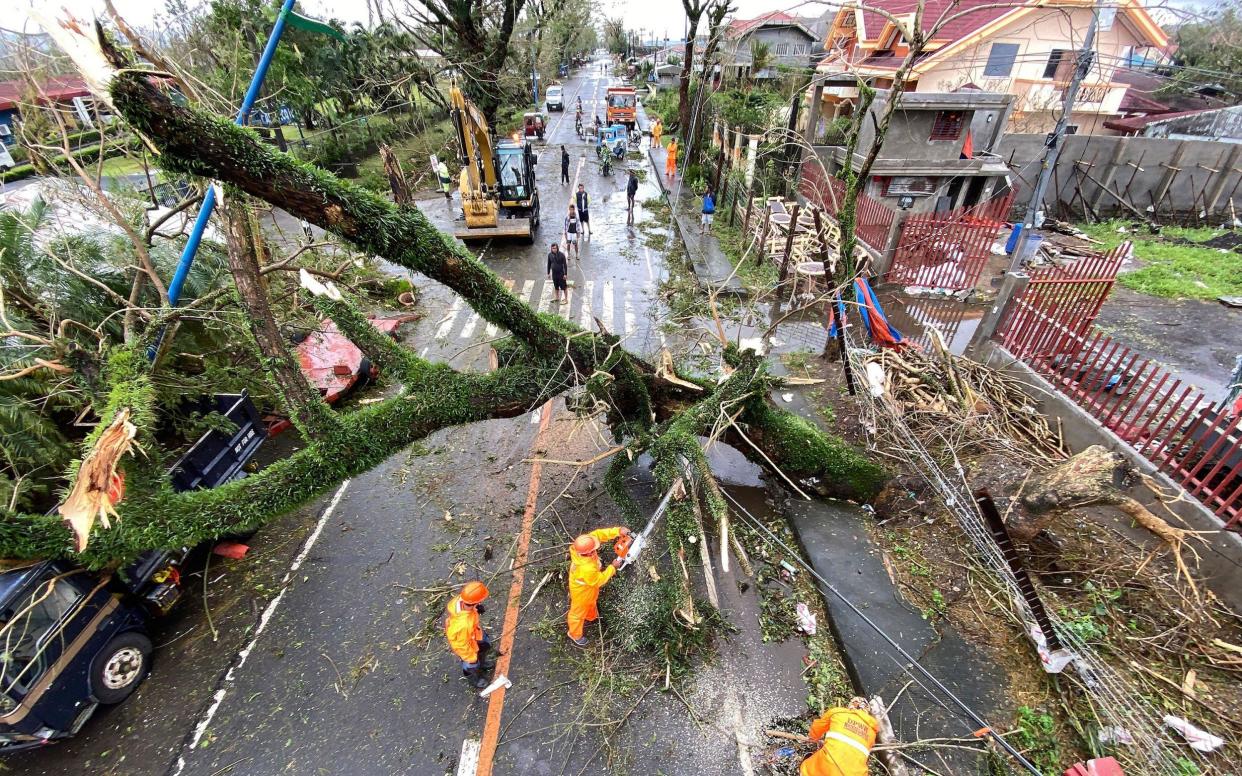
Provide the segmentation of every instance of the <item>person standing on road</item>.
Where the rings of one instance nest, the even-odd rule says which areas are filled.
[[[676,138],[672,138],[667,149],[667,153],[665,169],[666,178],[674,178],[676,174],[677,159],[678,151],[678,146]]]
[[[555,304],[568,303],[567,278],[568,262],[565,254],[560,251],[558,242],[552,242],[547,257],[547,277],[552,280],[554,286]]]
[[[562,185],[566,184],[570,182],[569,175],[570,157],[566,149],[565,145],[561,145],[561,181]]]
[[[437,168],[437,174],[441,188],[446,200],[451,201],[451,179],[447,165],[443,160],[440,160]]]
[[[657,146],[657,147],[661,145],[661,138],[663,130],[663,126],[661,120],[657,117],[651,128],[651,132],[653,140],[653,145]]]
[[[634,221],[634,211],[635,199],[639,184],[638,179],[634,171],[630,169],[626,188],[627,200],[627,223],[632,224]]]
[[[589,196],[585,189],[584,184],[579,183],[575,197],[575,204],[582,227],[584,238],[589,238],[591,231],[589,224]]]
[[[445,626],[446,639],[453,653],[460,659],[463,676],[476,688],[484,688],[489,684],[486,674],[495,667],[495,660],[488,657],[492,647],[487,633],[481,629],[479,617],[484,611],[483,601],[488,597],[489,591],[481,581],[470,581],[463,587],[461,593],[448,602]]]
[[[853,697],[847,707],[830,708],[812,723],[808,736],[815,741],[823,740],[823,746],[800,764],[800,776],[868,776],[867,762],[878,733],[878,721],[868,712],[866,698]]]
[[[570,608],[567,616],[568,636],[575,645],[585,647],[587,643],[583,631],[586,622],[598,620],[597,602],[600,589],[613,577],[622,564],[622,559],[618,556],[605,569],[597,553],[602,542],[630,535],[629,529],[624,527],[600,528],[577,537],[570,548],[569,589]]]
[[[710,185],[705,191],[702,197],[701,220],[701,225],[700,234],[706,234],[711,228],[715,208],[714,197]]]
[[[568,214],[565,220],[563,232],[566,245],[566,258],[568,261],[568,254],[572,254],[580,260],[580,256],[578,248],[578,240],[580,228],[580,223],[575,210],[575,206],[571,204],[569,207]]]

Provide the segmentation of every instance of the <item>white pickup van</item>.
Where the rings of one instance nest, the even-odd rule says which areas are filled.
[[[545,95],[546,105],[546,109],[550,112],[554,110],[560,111],[564,111],[563,94],[563,87],[559,85],[553,85],[548,87]]]

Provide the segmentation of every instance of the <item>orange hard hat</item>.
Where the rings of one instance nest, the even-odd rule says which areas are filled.
[[[583,534],[576,538],[572,546],[573,551],[580,555],[584,556],[589,555],[597,551],[600,545],[599,540],[590,534]]]
[[[488,589],[482,582],[476,581],[471,581],[464,586],[460,596],[463,602],[469,604],[474,605],[482,602],[488,597],[489,593]]]

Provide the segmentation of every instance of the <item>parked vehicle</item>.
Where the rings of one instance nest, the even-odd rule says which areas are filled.
[[[41,560],[0,573],[0,718],[0,754],[35,747],[74,735],[100,706],[120,703],[132,694],[148,672],[152,650],[149,628],[153,619],[168,612],[181,596],[180,568],[188,552],[160,551],[145,552],[132,564],[118,572],[95,573],[66,560]],[[215,427],[203,435],[170,469],[173,488],[179,491],[213,487],[244,476],[244,467],[266,438],[254,403],[244,393],[216,396],[207,403],[235,425],[235,431]]]
[[[546,110],[550,112],[554,110],[559,111],[564,111],[563,90],[563,86],[559,85],[552,85],[547,88],[545,95]]]
[[[546,121],[543,113],[539,112],[526,112],[523,118],[523,128],[524,136],[528,139],[533,138],[544,139],[546,128]]]

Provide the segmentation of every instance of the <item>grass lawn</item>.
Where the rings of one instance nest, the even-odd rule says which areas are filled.
[[[1180,227],[1164,227],[1159,234],[1150,234],[1144,226],[1122,221],[1110,221],[1097,224],[1075,224],[1093,238],[1102,241],[1101,249],[1110,249],[1125,240],[1133,241],[1135,257],[1143,264],[1141,268],[1121,274],[1118,280],[1124,286],[1140,293],[1158,297],[1177,298],[1214,299],[1220,295],[1242,295],[1242,255],[1234,250],[1207,246],[1202,243],[1232,232],[1223,229]],[[1121,225],[1126,228],[1125,234],[1117,231]]]
[[[119,177],[142,173],[144,169],[140,159],[124,154],[106,159],[103,163],[101,175],[105,177]],[[86,165],[87,171],[93,171],[94,165]]]
[[[412,180],[415,187],[437,185],[431,176],[429,155],[435,153],[450,163],[450,169],[456,169],[452,158],[445,159],[444,150],[453,133],[451,122],[446,118],[436,122],[429,122],[424,132],[402,138],[390,144],[401,163],[406,174]],[[377,179],[383,182],[382,189],[387,190],[387,184],[382,162],[378,152],[359,161],[359,177],[364,181]]]

